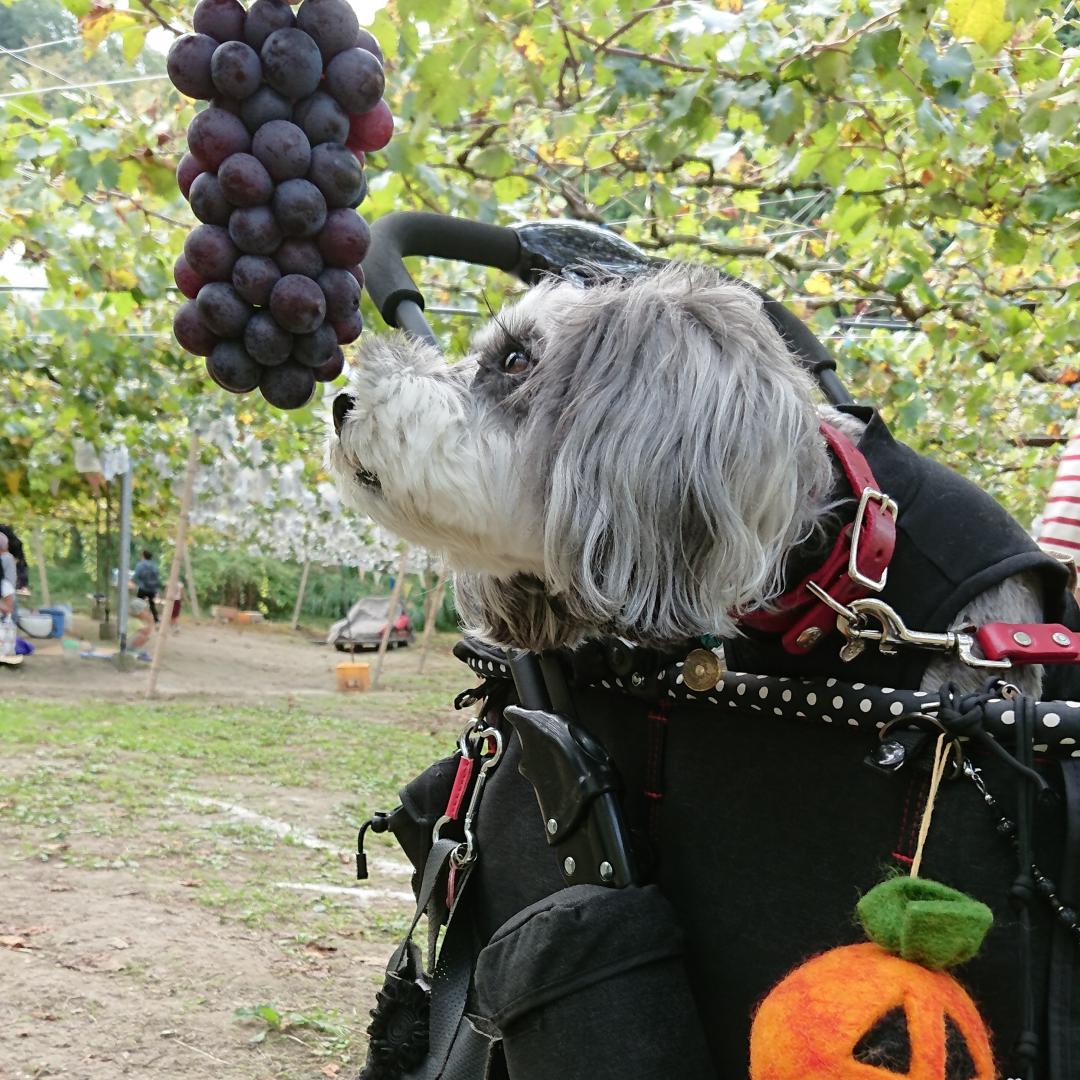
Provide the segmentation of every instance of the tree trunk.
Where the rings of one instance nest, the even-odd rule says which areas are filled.
[[[303,566],[302,573],[292,619],[291,624],[291,629],[295,630],[298,628],[303,601],[307,583],[310,565],[310,560],[305,560]]]
[[[439,575],[429,602],[429,606],[426,613],[418,669],[418,673],[423,673],[432,635],[433,634],[438,613],[441,609],[442,598],[448,574],[444,569]]]
[[[35,527],[31,536],[34,557],[38,565],[39,586],[41,595],[41,602],[38,606],[50,607],[51,603],[45,558],[43,533],[41,527]]]
[[[184,567],[192,613],[195,619],[201,619],[201,614],[195,585],[195,581],[189,546],[185,543],[183,554]]]
[[[196,431],[191,432],[188,458],[177,524],[175,546],[171,563],[165,599],[154,645],[153,657],[148,678],[146,697],[151,698],[155,695],[158,676],[167,637],[166,628],[171,619],[172,604],[176,600],[181,561],[186,541],[186,533],[195,475],[197,470],[199,437]]]
[[[402,590],[409,551],[408,547],[404,547],[402,551],[398,569],[388,609],[386,624],[379,645],[375,668],[371,681],[371,688],[375,690],[381,675],[384,659],[397,606]]]

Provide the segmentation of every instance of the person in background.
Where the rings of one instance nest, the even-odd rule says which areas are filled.
[[[17,561],[15,556],[10,549],[10,541],[6,531],[0,531],[0,579],[10,584],[11,592],[13,596],[17,586],[18,576]]]
[[[16,650],[16,634],[14,618],[14,606],[17,575],[15,557],[10,553],[7,534],[0,532],[0,661],[14,661]]]
[[[161,588],[159,571],[150,550],[144,549],[142,553],[142,557],[135,565],[133,575],[137,589],[137,598],[146,600],[155,623],[159,622],[159,616],[155,600]]]
[[[172,605],[170,620],[170,627],[173,633],[178,633],[184,587],[183,582],[178,581],[176,585],[176,595]]]
[[[12,526],[0,523],[0,536],[6,537],[8,553],[14,558],[15,568],[15,576],[14,585],[17,590],[27,590],[29,577],[27,564],[23,545]]]

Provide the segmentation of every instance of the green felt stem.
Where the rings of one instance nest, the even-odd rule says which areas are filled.
[[[857,906],[857,915],[868,937],[883,949],[934,970],[941,970],[966,961],[976,954],[994,918],[986,905],[950,887],[922,878],[894,877],[879,884],[862,897]]]

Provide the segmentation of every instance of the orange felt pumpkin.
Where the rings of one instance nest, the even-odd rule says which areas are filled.
[[[873,942],[841,947],[812,958],[783,979],[762,1002],[751,1029],[751,1080],[894,1080],[901,1076],[914,1080],[994,1080],[996,1075],[988,1033],[973,1001],[958,982],[939,968],[972,956],[989,925],[989,909],[945,887],[917,879],[895,879],[877,887],[860,904],[859,913]],[[890,949],[920,958],[918,963],[895,954]]]

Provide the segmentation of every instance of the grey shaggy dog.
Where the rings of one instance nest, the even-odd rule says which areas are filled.
[[[700,266],[673,264],[635,278],[590,286],[553,280],[535,287],[477,333],[466,356],[449,367],[437,349],[398,333],[368,339],[345,393],[336,398],[328,461],[346,500],[407,540],[441,552],[456,572],[456,602],[470,632],[495,644],[540,650],[578,643],[590,635],[609,634],[647,645],[665,645],[704,635],[734,636],[740,614],[767,605],[782,592],[785,559],[829,523],[837,504],[831,461],[818,426],[824,419],[857,441],[863,424],[818,402],[814,384],[788,351],[756,294]],[[1021,575],[983,594],[959,614],[954,624],[1041,621],[1038,583]],[[934,689],[947,677],[970,689],[983,685],[987,674],[942,657],[928,668],[922,688]],[[1038,693],[1043,670],[1029,667],[1019,678],[1025,692]]]

